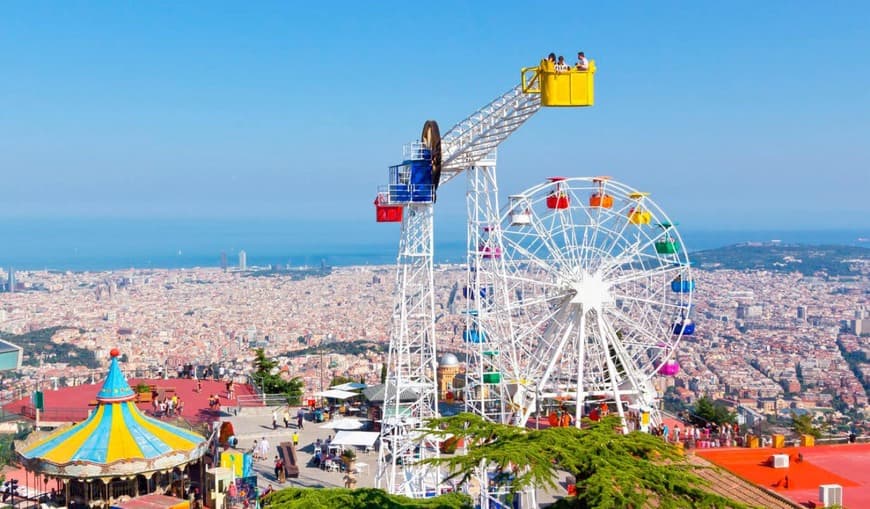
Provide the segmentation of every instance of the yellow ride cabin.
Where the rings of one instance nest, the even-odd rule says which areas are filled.
[[[522,89],[524,93],[536,93],[541,95],[541,105],[548,107],[585,107],[594,105],[594,75],[596,71],[596,65],[594,60],[589,61],[588,70],[581,71],[574,69],[562,72],[555,71],[553,62],[545,59],[537,67],[522,68]]]

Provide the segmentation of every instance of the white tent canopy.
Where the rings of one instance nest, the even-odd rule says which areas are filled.
[[[360,394],[347,391],[334,389],[330,389],[322,392],[315,393],[315,396],[334,399],[345,400],[359,395]]]
[[[365,423],[364,423],[358,419],[346,418],[339,419],[330,421],[319,427],[322,429],[350,430],[354,430],[363,427]]]
[[[334,438],[331,443],[335,445],[348,445],[366,447],[372,447],[380,435],[378,432],[348,431],[339,431]]]
[[[342,384],[330,388],[336,390],[341,390],[350,391],[364,389],[368,387],[368,385],[362,383],[354,382],[350,382]]]

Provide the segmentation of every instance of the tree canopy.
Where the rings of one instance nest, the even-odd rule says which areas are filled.
[[[382,490],[365,488],[351,490],[339,488],[286,488],[271,494],[265,499],[264,507],[271,507],[283,509],[366,509],[370,508],[399,509],[471,509],[472,505],[469,496],[457,493],[452,493],[424,499],[413,499],[398,495],[391,495]]]
[[[516,493],[531,487],[557,490],[561,472],[567,472],[576,478],[576,496],[567,496],[552,507],[573,508],[639,508],[651,505],[663,508],[741,508],[745,506],[707,490],[708,484],[694,473],[695,468],[675,448],[658,437],[639,432],[622,434],[618,416],[611,416],[596,422],[584,420],[584,429],[555,427],[539,430],[533,430],[492,423],[470,412],[433,420],[430,424],[432,434],[443,436],[463,436],[470,445],[466,454],[436,458],[425,461],[445,466],[452,474],[450,478],[465,481],[470,479],[483,462],[502,472],[512,472],[511,489]]]
[[[792,430],[799,435],[810,435],[816,438],[820,438],[822,435],[822,430],[818,427],[814,426],[812,416],[809,412],[802,415],[798,415],[792,411],[791,415],[792,419]]]
[[[268,394],[285,394],[289,404],[300,404],[303,393],[304,385],[303,381],[298,376],[288,380],[283,379],[279,373],[272,373],[278,365],[275,360],[268,358],[262,348],[257,348],[255,352],[254,366],[255,370],[253,376],[264,392]]]
[[[351,378],[338,375],[335,375],[329,383],[329,387],[333,387],[347,383],[351,383],[355,381]]]
[[[692,419],[695,424],[704,425],[708,423],[713,423],[720,425],[727,423],[734,423],[736,419],[735,413],[729,411],[728,407],[723,404],[714,402],[705,396],[696,400],[692,413]]]

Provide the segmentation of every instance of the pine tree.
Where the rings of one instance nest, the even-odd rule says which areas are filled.
[[[696,467],[688,463],[674,447],[657,437],[641,432],[622,434],[618,417],[611,416],[596,422],[585,420],[583,430],[574,427],[533,430],[492,423],[471,413],[433,420],[430,424],[431,433],[441,436],[463,436],[470,445],[466,454],[425,460],[430,463],[445,465],[453,478],[462,481],[470,479],[482,461],[500,471],[514,473],[511,487],[516,493],[530,487],[559,489],[558,482],[561,472],[568,472],[576,478],[577,496],[566,497],[551,507],[574,508],[638,508],[650,506],[665,508],[743,508],[742,504],[725,498],[708,490],[706,482],[693,473]]]
[[[265,499],[263,508],[296,509],[324,508],[349,509],[367,509],[372,508],[395,509],[472,509],[471,501],[466,495],[455,493],[446,494],[431,498],[419,499],[413,499],[398,495],[391,495],[382,490],[363,488],[359,489],[325,488],[287,488],[273,493]]]
[[[813,425],[811,413],[806,413],[802,415],[798,415],[792,411],[791,415],[792,419],[792,430],[799,435],[810,435],[816,438],[820,438],[822,435],[821,429]]]

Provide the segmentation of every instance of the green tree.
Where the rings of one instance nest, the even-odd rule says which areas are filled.
[[[577,495],[561,500],[551,507],[574,508],[638,508],[652,506],[672,508],[743,508],[743,504],[723,497],[709,490],[709,484],[694,473],[696,467],[688,463],[673,446],[652,435],[639,432],[624,434],[619,432],[619,417],[611,416],[596,422],[585,420],[583,430],[574,427],[533,430],[488,422],[475,414],[465,413],[450,417],[430,421],[430,432],[438,436],[464,436],[467,443],[476,444],[464,454],[431,459],[426,462],[445,466],[455,480],[468,481],[482,462],[502,472],[510,472],[514,466],[511,488],[515,493],[530,487],[557,489],[560,472],[567,471],[576,478]]]
[[[716,423],[720,425],[726,423],[734,423],[736,419],[736,414],[728,410],[728,407],[723,404],[714,402],[705,396],[703,396],[696,401],[692,413],[692,417],[696,424]]]
[[[385,382],[386,384],[387,372],[387,367],[386,363],[383,363],[382,365],[380,379],[380,383],[384,384]]]
[[[262,377],[271,375],[271,371],[278,366],[277,362],[266,357],[265,352],[263,348],[257,348],[255,351],[255,361],[254,359],[255,376]]]
[[[339,488],[297,488],[293,487],[274,492],[265,499],[264,507],[271,507],[283,509],[307,509],[312,508],[335,509],[363,509],[374,508],[397,509],[471,509],[472,505],[470,499],[466,494],[452,493],[430,498],[414,499],[399,495],[391,495],[382,490],[365,488],[351,490]]]
[[[799,435],[810,435],[816,438],[820,438],[822,436],[822,432],[820,428],[813,425],[813,419],[811,413],[806,413],[802,415],[798,415],[792,411],[791,415],[792,419],[792,430]]]
[[[12,434],[2,434],[0,437],[0,468],[4,467],[14,461],[15,457],[15,453],[13,447],[13,442],[16,436]]]
[[[304,391],[304,383],[301,378],[295,377],[289,380],[285,380],[277,372],[273,374],[273,371],[278,365],[276,361],[268,358],[265,354],[264,349],[259,348],[255,350],[254,371],[253,377],[260,386],[263,391],[268,394],[284,394],[287,398],[288,403],[292,405],[297,405],[301,403],[301,399]]]
[[[340,385],[347,383],[351,383],[354,381],[351,378],[342,376],[334,376],[330,382],[328,387],[332,387]]]

